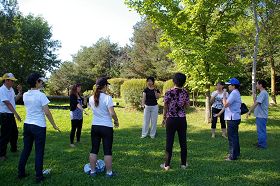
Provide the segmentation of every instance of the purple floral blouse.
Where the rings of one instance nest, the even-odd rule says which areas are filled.
[[[173,88],[165,93],[164,100],[165,104],[167,104],[167,110],[166,117],[186,117],[185,106],[189,104],[189,97],[188,92],[184,89]]]

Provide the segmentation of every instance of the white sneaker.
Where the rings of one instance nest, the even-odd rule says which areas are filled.
[[[160,167],[166,171],[168,171],[170,168],[170,166],[165,166],[165,163],[161,164]]]
[[[188,165],[189,166],[187,162],[186,165],[181,165],[181,169],[187,169]]]
[[[73,144],[70,144],[70,147],[75,148],[73,147],[77,147]]]
[[[141,136],[141,139],[148,137],[146,136]]]

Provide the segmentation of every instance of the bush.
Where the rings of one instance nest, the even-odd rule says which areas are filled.
[[[172,79],[167,81],[166,81],[163,86],[163,95],[170,89],[174,87],[174,84]]]
[[[114,79],[110,79],[109,82],[110,83],[109,90],[113,97],[118,98],[120,98],[121,94],[121,85],[127,80],[123,78],[112,78]]]
[[[143,93],[143,91],[146,87],[146,80],[144,79],[132,79],[124,82],[121,86],[121,96],[125,101],[125,103],[135,108],[139,108],[139,107],[141,104],[142,97]]]
[[[156,90],[157,88],[160,92],[162,96],[163,94],[163,90],[164,82],[162,81],[156,81],[155,84]]]

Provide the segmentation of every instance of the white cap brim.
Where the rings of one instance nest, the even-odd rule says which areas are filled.
[[[42,77],[38,79],[42,81],[45,82],[43,83],[47,82],[47,79]]]

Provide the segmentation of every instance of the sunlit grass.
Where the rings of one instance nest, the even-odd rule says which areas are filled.
[[[264,150],[258,150],[252,146],[257,140],[256,129],[253,116],[247,120],[243,117],[240,126],[240,134],[241,156],[240,160],[233,162],[227,162],[223,160],[227,153],[228,145],[227,141],[221,137],[221,132],[218,123],[217,137],[214,139],[210,138],[210,125],[204,123],[204,111],[201,107],[196,109],[191,108],[187,114],[188,128],[188,159],[190,166],[186,171],[179,168],[180,162],[180,151],[177,136],[174,145],[174,154],[172,160],[172,170],[168,172],[163,171],[158,167],[164,161],[165,133],[165,129],[160,126],[162,115],[159,115],[157,139],[152,139],[148,138],[144,139],[140,139],[143,114],[137,111],[120,107],[116,109],[120,122],[120,128],[115,130],[114,136],[113,155],[114,158],[113,163],[114,170],[119,174],[116,178],[109,180],[102,175],[92,178],[83,173],[83,168],[84,164],[88,163],[88,157],[91,146],[90,137],[91,119],[91,115],[84,117],[84,122],[81,143],[74,149],[69,147],[70,118],[68,110],[52,110],[56,123],[61,129],[63,133],[56,133],[48,123],[47,138],[45,153],[44,167],[52,169],[51,175],[43,184],[50,185],[279,185],[280,181],[280,150],[279,146],[280,132],[280,106],[270,108],[270,118],[268,122],[268,149]],[[34,184],[34,152],[32,152],[26,168],[30,176],[22,181],[16,180],[17,172],[17,165],[19,158],[19,154],[14,154],[8,153],[8,160],[5,162],[0,162],[0,185],[30,185]],[[23,123],[18,123],[20,134],[19,145],[19,149],[22,150],[22,127]],[[22,117],[26,116],[24,106],[18,106],[17,109]],[[249,105],[251,104],[250,99],[246,97],[244,100]],[[123,100],[115,100],[120,102],[120,106],[125,106]],[[103,152],[101,148],[100,155],[101,160]]]

